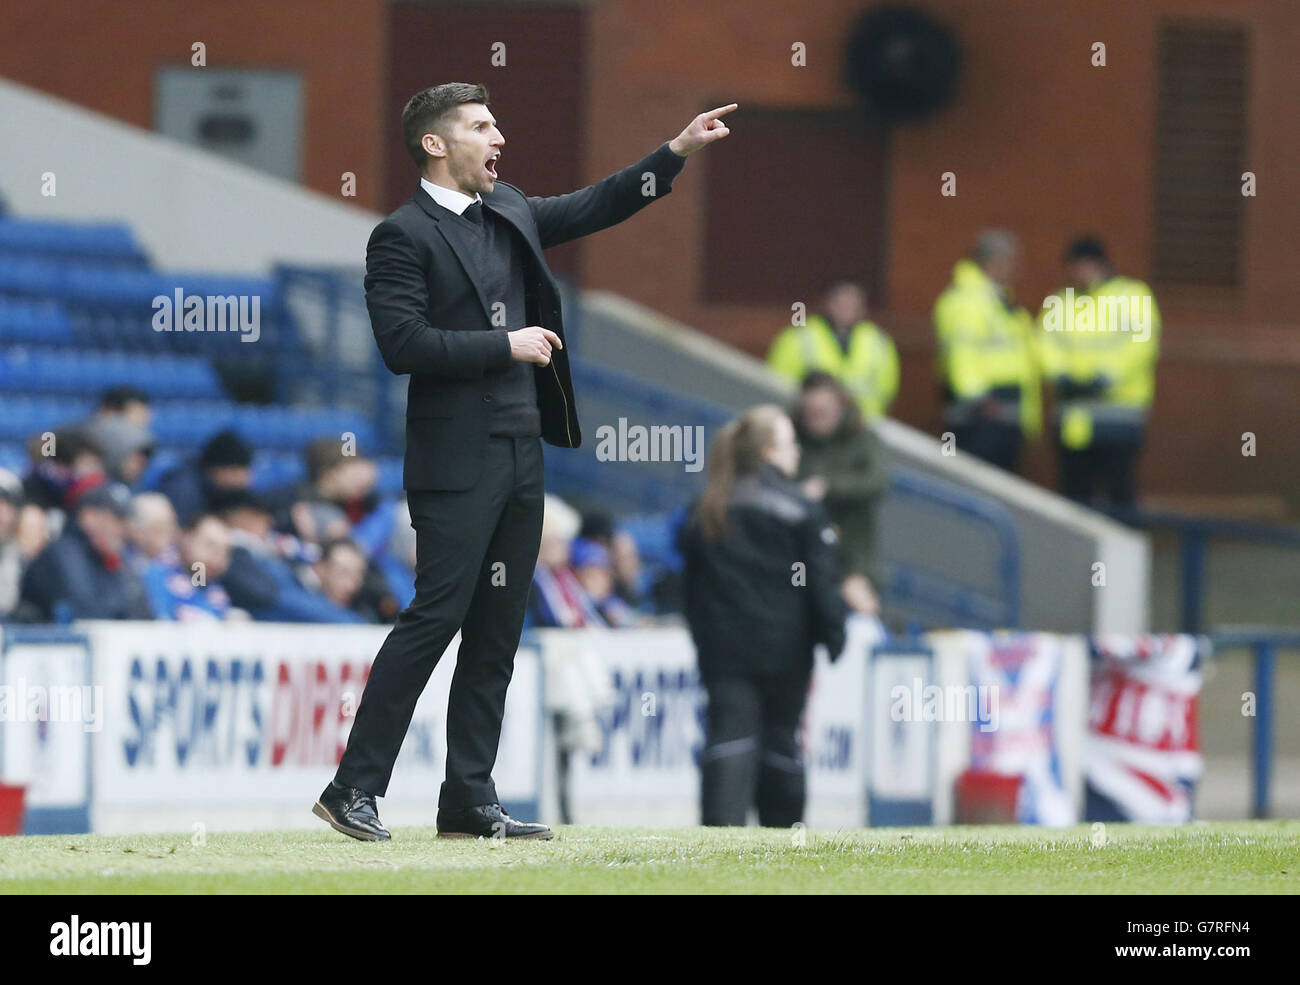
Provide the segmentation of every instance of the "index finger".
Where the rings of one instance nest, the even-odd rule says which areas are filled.
[[[702,115],[707,119],[715,119],[738,108],[738,104],[733,103],[714,109]]]
[[[549,342],[553,345],[563,348],[563,343],[557,333],[549,329],[543,328],[542,331]]]

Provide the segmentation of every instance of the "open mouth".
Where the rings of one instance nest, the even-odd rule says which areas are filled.
[[[499,156],[491,158],[485,163],[485,169],[489,176],[494,180],[498,177],[496,170],[496,162]]]

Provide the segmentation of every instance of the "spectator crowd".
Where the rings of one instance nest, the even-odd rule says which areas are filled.
[[[416,543],[404,497],[380,495],[377,463],[338,437],[322,437],[305,448],[303,481],[276,488],[254,488],[254,449],[233,429],[215,433],[190,454],[171,464],[155,462],[151,398],[137,388],[118,387],[104,393],[91,419],[33,437],[25,476],[0,468],[0,620],[28,623],[64,622],[74,619],[246,620],[327,623],[391,623],[414,596]],[[547,506],[548,540],[544,543],[528,618],[533,626],[630,626],[651,619],[654,606],[635,542],[605,515],[583,516],[554,496]]]

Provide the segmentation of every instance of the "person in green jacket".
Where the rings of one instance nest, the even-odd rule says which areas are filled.
[[[805,376],[792,415],[802,450],[798,475],[807,497],[822,502],[830,519],[839,529],[844,576],[842,595],[852,610],[875,614],[879,607],[875,587],[883,578],[876,552],[878,506],[890,483],[881,443],[846,386],[827,372],[815,371]]]

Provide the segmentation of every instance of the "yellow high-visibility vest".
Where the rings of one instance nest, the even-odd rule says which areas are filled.
[[[1132,278],[1112,276],[1079,293],[1065,288],[1048,297],[1040,314],[1038,338],[1044,374],[1051,380],[1062,378],[1084,385],[1104,376],[1107,385],[1091,397],[1060,400],[1059,423],[1062,442],[1067,448],[1080,449],[1091,445],[1096,423],[1104,421],[1142,425],[1153,399],[1161,330],[1160,313],[1148,284]]]
[[[769,368],[798,384],[811,371],[819,370],[829,373],[844,384],[855,397],[864,416],[869,420],[885,415],[897,392],[899,383],[899,361],[896,348],[889,336],[869,320],[859,322],[851,329],[847,351],[840,343],[827,319],[814,314],[801,326],[791,325],[780,333],[770,347],[767,358]]]
[[[954,267],[952,282],[935,302],[933,317],[938,345],[938,372],[951,391],[959,409],[983,400],[995,387],[1018,386],[1020,393],[1018,420],[1027,437],[1041,434],[1041,401],[1037,355],[1033,346],[1033,319],[1023,307],[1007,305],[994,282],[970,259],[961,259]]]

